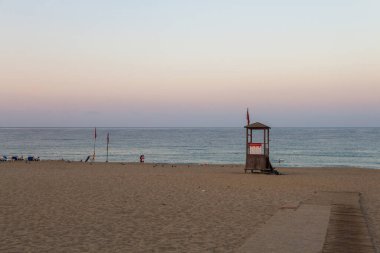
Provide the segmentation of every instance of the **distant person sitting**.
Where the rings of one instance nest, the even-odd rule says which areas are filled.
[[[33,156],[28,156],[27,159],[27,161],[40,161],[40,157],[37,157],[37,158]]]
[[[144,155],[140,155],[140,163],[144,163],[145,157]]]

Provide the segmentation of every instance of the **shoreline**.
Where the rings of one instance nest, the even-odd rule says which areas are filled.
[[[156,166],[160,165],[175,166],[200,166],[233,167],[240,167],[244,168],[245,164],[243,163],[236,164],[232,163],[233,164],[223,163],[182,163],[150,162],[146,162],[142,163],[138,162],[111,161],[107,162],[103,161],[87,162],[72,160],[59,159],[55,160],[28,161],[24,159],[25,160],[9,161],[4,161],[0,162],[0,164],[15,163],[13,162],[20,163],[54,163],[58,162],[85,164],[113,164],[118,165],[116,164],[127,165],[149,165]],[[334,169],[355,169],[376,170],[380,170],[380,166],[378,167],[353,166],[343,165],[331,165],[325,166],[321,165],[321,166],[273,166],[274,168],[279,169],[327,169],[325,168]]]

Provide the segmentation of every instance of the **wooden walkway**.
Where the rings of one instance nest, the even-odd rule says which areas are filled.
[[[368,229],[366,221],[362,213],[359,200],[349,204],[333,204],[331,210],[329,225],[322,253],[368,253],[375,252],[373,244]]]
[[[307,200],[295,205],[295,204],[285,206],[280,210],[262,227],[257,230],[237,252],[269,252],[273,253],[277,252],[286,253],[304,252],[343,253],[374,253],[375,249],[368,229],[366,221],[361,209],[360,200],[360,194],[356,192],[319,192]]]

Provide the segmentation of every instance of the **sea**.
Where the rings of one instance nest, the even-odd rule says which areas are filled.
[[[94,138],[94,128],[0,128],[0,155],[11,156],[33,156],[38,157],[42,160],[57,160],[84,161],[88,155],[93,155],[95,145],[96,162],[104,162],[107,158],[107,133],[109,133],[108,162],[138,162],[140,154],[144,154],[146,162],[153,163],[218,164],[245,164],[245,157],[246,133],[244,128],[221,128],[97,128],[97,139]],[[274,166],[289,167],[308,167],[337,166],[358,167],[380,169],[380,128],[293,128],[273,127],[270,132],[270,158]]]

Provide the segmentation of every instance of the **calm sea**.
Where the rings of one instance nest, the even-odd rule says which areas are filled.
[[[137,162],[140,154],[144,154],[146,162],[161,163],[197,163],[220,164],[243,164],[245,160],[245,130],[241,128],[97,128],[96,161],[106,161],[106,134],[110,132],[109,161],[120,162]],[[271,159],[276,167],[279,159],[284,159],[280,166],[306,166],[310,167],[327,166],[354,166],[372,168],[380,168],[380,128],[271,128]],[[0,128],[0,155],[39,156],[43,160],[54,160],[61,159],[78,161],[93,153],[94,133],[94,128]]]

